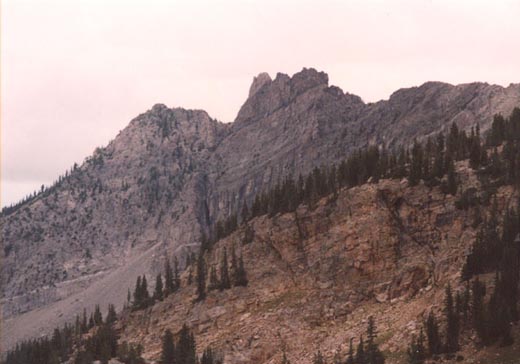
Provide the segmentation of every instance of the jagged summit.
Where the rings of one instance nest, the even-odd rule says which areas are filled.
[[[294,74],[291,79],[293,88],[296,93],[300,93],[312,88],[320,86],[327,87],[329,82],[328,76],[325,72],[319,71],[313,68],[303,68],[303,70],[299,72]]]
[[[265,85],[271,82],[272,82],[272,80],[268,73],[264,72],[259,74],[257,75],[259,76],[254,77],[253,81],[250,87],[249,94],[249,98],[253,96],[255,94]]]
[[[244,122],[256,120],[260,117],[267,115],[284,106],[289,104],[301,95],[311,93],[307,100],[316,96],[322,91],[328,87],[328,75],[323,72],[319,72],[312,68],[305,68],[301,71],[296,73],[291,77],[283,73],[278,73],[273,81],[267,73],[262,73],[255,77],[250,88],[249,96],[241,108],[235,120],[239,124]]]

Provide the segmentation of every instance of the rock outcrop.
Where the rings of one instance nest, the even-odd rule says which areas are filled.
[[[145,311],[126,313],[119,324],[123,340],[143,344],[146,349],[145,358],[156,361],[160,353],[161,337],[167,328],[177,333],[185,322],[195,332],[200,352],[209,345],[225,355],[225,363],[279,363],[284,350],[291,362],[310,364],[318,348],[331,361],[336,350],[346,357],[349,340],[365,333],[368,316],[374,315],[380,336],[379,341],[389,363],[402,363],[412,335],[417,335],[429,311],[442,315],[445,285],[450,282],[455,290],[463,289],[460,279],[460,272],[466,252],[477,234],[472,226],[473,212],[455,208],[456,197],[442,194],[438,187],[432,189],[422,185],[411,188],[397,180],[383,180],[378,183],[342,190],[336,198],[323,198],[313,210],[302,204],[294,213],[258,217],[228,237],[218,242],[208,256],[207,265],[219,269],[224,248],[243,256],[249,280],[249,287],[237,287],[223,291],[211,291],[203,302],[196,302],[196,284],[188,285],[187,278],[195,267],[188,268],[183,277],[183,289]],[[502,209],[511,199],[513,189],[505,187],[499,191],[497,202]],[[471,175],[461,162],[458,169],[467,181]],[[254,231],[252,242],[245,240],[246,229]]]

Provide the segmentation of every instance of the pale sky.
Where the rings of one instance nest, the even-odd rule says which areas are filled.
[[[43,184],[49,184],[75,162],[79,163],[98,146],[106,145],[130,120],[156,103],[163,103],[169,106],[204,109],[213,117],[226,122],[232,121],[246,97],[253,77],[264,70],[274,76],[278,72],[292,74],[308,66],[329,73],[329,82],[368,101],[386,100],[397,88],[415,86],[431,80],[459,83],[482,81],[506,86],[520,81],[520,0],[458,1],[415,0],[411,1],[260,1],[56,0],[3,0],[1,4],[1,156],[2,206],[14,202]]]

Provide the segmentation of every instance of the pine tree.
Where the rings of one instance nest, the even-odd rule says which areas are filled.
[[[74,330],[75,338],[78,339],[81,335],[82,331],[81,330],[81,321],[79,315],[76,315],[75,325]]]
[[[424,335],[422,329],[418,338],[413,337],[410,346],[407,351],[408,364],[424,364],[426,357],[426,350],[424,346]]]
[[[142,306],[143,298],[142,293],[141,276],[137,276],[136,283],[135,287],[134,292],[133,309],[138,309]]]
[[[200,364],[215,364],[216,362],[215,356],[211,348],[210,349],[209,347],[205,349],[202,355],[200,362]]]
[[[176,360],[176,364],[196,364],[196,355],[195,350],[196,346],[194,338],[188,327],[184,324],[180,332],[179,331],[179,336],[176,353],[177,355]]]
[[[442,350],[441,345],[441,341],[439,333],[439,327],[436,319],[432,312],[430,312],[425,325],[426,327],[426,335],[428,340],[428,344],[429,354],[433,356],[434,355],[440,354]]]
[[[351,338],[350,341],[349,346],[349,350],[346,362],[346,364],[354,364],[354,355],[353,342],[353,338]]]
[[[455,167],[452,159],[448,159],[447,166],[447,183],[446,192],[452,195],[456,195],[458,187],[457,174],[456,176]]]
[[[211,291],[219,288],[220,287],[220,283],[218,280],[217,274],[215,266],[212,266],[210,269],[209,280],[208,291]]]
[[[487,327],[488,344],[494,343],[497,339],[502,338],[501,344],[505,346],[513,343],[513,339],[511,335],[511,323],[512,319],[511,310],[503,293],[503,284],[502,279],[497,270],[495,281],[495,288],[490,298],[488,305],[487,316],[488,316]]]
[[[456,124],[452,123],[450,130],[450,132],[447,139],[447,150],[450,155],[454,156],[455,159],[460,159],[459,156],[459,140],[460,142],[459,130]]]
[[[373,316],[370,316],[368,320],[367,335],[366,354],[365,352],[366,360],[367,364],[384,364],[385,359],[383,355],[379,349],[375,341],[377,334],[375,323]]]
[[[193,267],[190,267],[188,271],[187,285],[190,286],[192,285],[193,281]]]
[[[514,242],[515,238],[519,236],[520,228],[520,210],[518,213],[512,209],[506,211],[503,222],[502,237],[502,256],[500,260],[500,268],[499,293],[503,299],[512,320],[516,322],[520,319],[517,307],[519,294],[518,290],[520,281],[520,250],[518,244]]]
[[[83,314],[81,324],[81,333],[83,334],[87,332],[88,331],[88,327],[87,316],[86,310],[84,307]]]
[[[422,177],[423,156],[423,152],[421,144],[414,142],[412,150],[412,161],[410,169],[409,178],[409,182],[411,186],[417,185]]]
[[[249,221],[250,215],[248,206],[246,201],[244,201],[241,214],[241,222],[244,223],[248,221]]]
[[[164,296],[167,297],[167,296],[175,291],[174,282],[173,272],[170,263],[168,256],[166,256],[164,271],[165,271],[165,275]]]
[[[150,296],[149,294],[146,276],[144,274],[141,280],[140,295],[142,299],[141,306],[140,308],[147,308],[150,302]]]
[[[243,243],[244,245],[253,242],[254,236],[254,231],[252,227],[248,224],[246,224],[244,235]]]
[[[153,297],[155,299],[153,300],[162,301],[164,297],[163,294],[163,286],[162,277],[160,273],[159,273],[156,278],[155,289]]]
[[[95,305],[95,309],[93,319],[96,326],[101,325],[103,322],[102,313],[101,315],[100,307],[99,305]]]
[[[109,304],[108,307],[108,311],[105,322],[106,322],[107,325],[110,325],[114,323],[117,319],[117,315],[115,310],[115,306],[113,304]]]
[[[355,362],[357,364],[368,364],[366,360],[365,352],[365,348],[363,340],[363,338],[361,335],[360,340],[357,349],[356,353]]]
[[[468,316],[470,309],[471,294],[469,282],[466,282],[466,284],[462,297],[462,312],[464,324],[467,324],[468,318]]]
[[[228,289],[232,287],[231,286],[228,269],[227,252],[226,248],[224,247],[222,258],[220,266],[220,290]]]
[[[180,289],[181,287],[181,283],[179,271],[179,266],[178,261],[176,256],[174,256],[174,260],[173,279],[173,290],[174,292]]]
[[[236,286],[247,286],[248,284],[247,274],[244,267],[243,257],[241,253],[239,260],[235,281],[234,284]]]
[[[470,154],[470,167],[473,169],[477,170],[480,166],[482,160],[482,156],[483,150],[482,152],[481,147],[480,134],[479,129],[477,125],[477,134],[473,135],[472,135],[471,139]]]
[[[231,275],[233,283],[234,286],[237,279],[238,263],[235,248],[234,243],[231,248]]]
[[[172,332],[167,328],[163,337],[162,342],[162,347],[160,363],[163,364],[179,364],[175,360],[176,354],[173,336]]]
[[[479,281],[478,277],[472,282],[472,289],[471,312],[473,320],[473,326],[476,331],[478,336],[482,343],[487,343],[487,331],[486,329],[487,325],[486,323],[487,319],[485,315],[484,302],[484,298],[486,290],[484,284]]]
[[[445,351],[448,353],[453,353],[458,351],[459,346],[458,342],[459,334],[459,316],[455,309],[454,304],[452,292],[450,283],[446,288],[445,299],[445,313],[447,325],[446,328],[446,338]]]
[[[141,357],[143,350],[142,345],[138,344],[139,345],[133,344],[129,344],[125,341],[119,345],[118,344],[117,351],[117,356],[119,360],[126,364],[145,364],[145,360]]]
[[[197,263],[197,300],[204,300],[206,296],[206,270],[203,252],[201,251],[198,258]]]
[[[433,167],[432,173],[435,178],[441,179],[443,176],[445,171],[444,170],[444,164],[445,166],[444,157],[444,137],[442,133],[440,133],[437,137]]]

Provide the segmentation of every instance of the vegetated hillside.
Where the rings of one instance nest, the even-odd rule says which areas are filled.
[[[520,247],[514,236],[520,236],[519,171],[520,109],[507,120],[497,116],[484,146],[475,130],[468,136],[453,125],[447,138],[440,137],[395,154],[382,153],[373,147],[353,154],[336,168],[325,166],[312,172],[299,184],[289,179],[257,197],[240,225],[227,225],[204,243],[198,258],[193,253],[179,283],[163,284],[159,275],[151,298],[141,275],[125,310],[115,324],[120,346],[144,347],[142,356],[149,361],[162,360],[168,330],[181,340],[189,329],[194,335],[199,353],[209,346],[229,363],[282,363],[284,356],[292,362],[318,364],[316,353],[320,352],[326,362],[345,362],[352,338],[356,345],[371,321],[378,327],[375,342],[389,363],[405,363],[410,342],[424,333],[433,362],[514,363],[519,354],[518,300]],[[121,356],[120,348],[105,355],[102,346],[89,348],[89,339],[76,347],[76,364],[85,355]],[[439,325],[437,346],[432,346],[435,323]],[[103,331],[103,325],[98,330],[94,313],[93,330]],[[78,315],[76,331],[83,330]],[[177,276],[171,272],[162,276]],[[169,294],[164,298],[164,286]]]
[[[303,204],[295,212],[255,218],[215,245],[207,258],[207,267],[220,268],[224,249],[243,256],[249,283],[247,287],[209,291],[204,302],[196,302],[197,291],[195,282],[148,309],[132,313],[121,320],[122,340],[143,344],[145,359],[159,359],[161,338],[167,328],[177,333],[185,322],[193,330],[201,351],[208,345],[225,354],[225,363],[280,363],[284,351],[291,362],[310,363],[319,349],[330,362],[337,350],[346,358],[350,339],[364,334],[368,317],[373,315],[378,329],[380,346],[390,363],[404,363],[407,346],[413,335],[418,335],[429,313],[434,312],[442,323],[446,284],[451,283],[454,290],[463,292],[465,286],[460,279],[461,270],[478,230],[475,224],[475,208],[464,210],[456,207],[460,197],[445,195],[438,186],[432,189],[422,185],[410,188],[405,181],[384,180],[341,191],[336,198],[330,196],[320,200],[313,211]],[[458,164],[463,191],[480,185],[464,161]],[[519,195],[509,186],[498,189],[497,196],[498,209],[502,210]],[[463,338],[463,356],[475,358],[487,355],[488,350],[476,353],[474,340]],[[184,276],[183,285],[187,285],[188,275],[196,273],[194,264]]]
[[[233,124],[222,124],[210,118],[205,112],[168,108],[160,104],[135,119],[106,147],[100,148],[81,165],[75,166],[53,186],[17,205],[4,210],[1,216],[3,244],[2,274],[5,280],[2,292],[2,305],[7,335],[3,335],[2,341],[8,347],[21,338],[47,333],[55,324],[70,321],[79,310],[113,302],[120,308],[127,288],[141,273],[156,273],[164,256],[175,254],[181,259],[189,251],[197,251],[202,233],[209,234],[218,220],[240,212],[244,202],[251,204],[255,195],[271,188],[288,175],[307,174],[316,166],[338,162],[355,149],[371,144],[394,146],[446,129],[454,120],[464,127],[480,123],[482,131],[489,127],[492,114],[500,112],[507,114],[520,102],[520,85],[512,85],[507,88],[484,84],[452,85],[430,82],[420,87],[398,91],[387,100],[372,105],[329,84],[327,74],[310,69],[305,69],[291,77],[279,73],[274,80],[265,74],[258,77],[252,85],[249,96]]]

